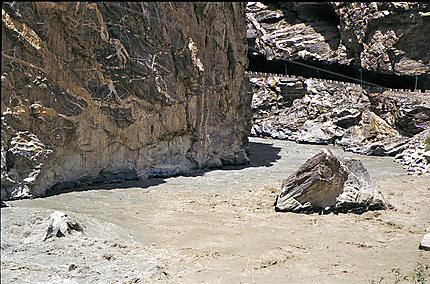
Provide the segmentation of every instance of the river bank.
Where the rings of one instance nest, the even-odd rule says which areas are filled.
[[[394,278],[391,269],[399,268],[403,271],[411,271],[418,261],[430,265],[430,254],[417,249],[425,228],[429,227],[430,177],[408,177],[404,169],[391,158],[362,156],[344,152],[338,147],[297,144],[293,142],[250,138],[251,166],[215,170],[190,177],[178,177],[154,180],[152,186],[140,187],[135,185],[109,186],[95,190],[76,191],[43,198],[7,202],[10,208],[2,208],[2,281],[35,277],[43,270],[47,278],[49,274],[60,276],[63,282],[78,283],[83,281],[121,283],[135,281],[199,283],[308,283],[312,282],[325,283],[368,283],[383,276],[387,279]],[[307,159],[324,147],[330,148],[336,155],[358,157],[367,168],[387,199],[396,209],[368,212],[361,215],[351,214],[310,215],[274,212],[273,202],[280,189],[280,183]],[[84,241],[78,235],[41,243],[47,224],[47,218],[53,210],[62,210],[90,229]],[[113,273],[106,266],[111,261],[118,261],[118,267],[130,267]],[[108,249],[116,242],[127,245],[128,251]],[[76,269],[67,271],[72,263],[79,268],[91,266],[90,273]],[[22,264],[33,258],[39,268]],[[113,252],[109,262],[103,256],[106,249]],[[50,257],[45,246],[58,253]],[[20,253],[13,252],[14,247],[22,248]],[[58,257],[70,253],[74,258]],[[90,246],[78,246],[88,241]],[[33,227],[39,221],[40,228]]]

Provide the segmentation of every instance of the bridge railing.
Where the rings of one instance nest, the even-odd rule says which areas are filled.
[[[367,91],[380,92],[386,91],[400,93],[413,93],[411,92],[419,93],[430,94],[430,90],[425,90],[423,91],[420,89],[413,91],[409,89],[394,89],[380,86],[370,85],[365,83],[359,84],[361,83],[354,83],[343,81],[338,81],[330,79],[325,79],[313,77],[305,77],[293,75],[289,75],[270,73],[257,72],[249,71],[245,71],[245,74],[249,76],[268,77],[275,77],[291,79],[299,80],[303,81],[306,80],[310,80],[323,83],[330,84],[334,84],[343,87],[349,87],[358,88],[360,87]]]

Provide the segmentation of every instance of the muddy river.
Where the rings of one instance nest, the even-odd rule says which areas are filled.
[[[412,271],[417,262],[430,264],[430,252],[418,251],[418,245],[426,227],[430,227],[430,177],[408,177],[402,166],[388,157],[368,157],[345,152],[338,147],[297,144],[293,142],[255,138],[250,138],[249,152],[251,163],[248,167],[232,167],[205,172],[194,176],[152,179],[150,184],[140,187],[135,184],[105,186],[94,189],[85,189],[43,198],[15,201],[7,203],[13,207],[39,208],[60,210],[83,215],[119,226],[140,244],[165,249],[181,268],[174,279],[188,283],[344,283],[368,283],[372,280],[393,278],[392,268],[400,268],[406,272]],[[362,215],[348,214],[310,215],[274,212],[273,203],[280,189],[280,180],[287,177],[322,148],[328,148],[336,155],[357,158],[361,160],[388,200],[396,209],[392,210],[368,212]],[[3,208],[1,214],[9,214]]]

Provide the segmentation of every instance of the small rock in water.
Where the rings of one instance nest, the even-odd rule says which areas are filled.
[[[74,264],[71,264],[70,266],[69,264],[68,271],[70,271],[74,270],[78,267]]]
[[[79,231],[83,231],[83,228],[73,219],[67,216],[64,212],[56,211],[50,215],[50,224],[47,230],[46,236],[45,237],[43,241],[47,240],[49,238],[54,237],[52,236],[61,237],[65,236],[70,233],[71,233],[72,230]]]
[[[430,251],[430,232],[429,232],[427,233],[426,233],[421,241],[420,246],[419,244],[419,249],[427,251]],[[428,232],[428,229],[427,230]]]

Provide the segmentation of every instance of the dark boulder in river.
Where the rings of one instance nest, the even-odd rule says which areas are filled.
[[[349,212],[360,213],[370,210],[388,209],[390,206],[381,193],[363,165],[359,160],[347,158],[342,159],[335,156],[328,150],[323,150],[307,161],[294,173],[283,182],[280,195],[278,195],[275,205],[275,211],[303,213],[322,212],[341,212],[345,213]]]

